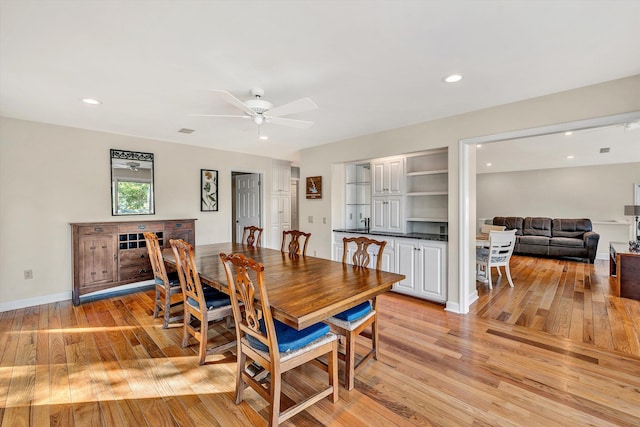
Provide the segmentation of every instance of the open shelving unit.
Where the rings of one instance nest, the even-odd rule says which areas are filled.
[[[441,234],[446,233],[448,218],[448,150],[444,148],[412,154],[406,157],[405,181],[406,195],[406,220],[408,224],[407,231],[437,233]]]

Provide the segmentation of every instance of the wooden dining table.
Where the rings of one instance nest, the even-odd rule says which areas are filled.
[[[274,318],[290,326],[299,330],[307,327],[390,290],[393,284],[404,279],[405,275],[354,266],[321,258],[306,256],[291,256],[278,250],[260,247],[253,247],[238,243],[223,243],[195,246],[195,262],[202,283],[216,288],[229,294],[226,276],[219,254],[241,253],[263,264],[268,296]],[[165,249],[162,254],[166,264],[174,269],[176,264],[171,249]]]

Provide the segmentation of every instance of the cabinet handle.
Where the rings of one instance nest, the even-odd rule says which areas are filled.
[[[95,227],[94,230],[96,232],[103,232],[103,228],[101,227]]]
[[[113,258],[115,262],[117,259],[117,254],[114,254]]]

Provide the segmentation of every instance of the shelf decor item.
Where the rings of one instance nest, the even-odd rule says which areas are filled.
[[[201,169],[201,211],[205,212],[218,211],[218,170],[213,170]]]
[[[306,177],[306,199],[322,199],[322,178],[320,175],[315,177]]]

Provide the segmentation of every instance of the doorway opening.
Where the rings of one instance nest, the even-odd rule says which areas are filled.
[[[262,227],[263,222],[261,213],[262,211],[261,187],[262,183],[261,174],[257,173],[232,171],[232,240],[234,242],[240,243],[243,235],[244,227],[249,226],[253,226]]]

